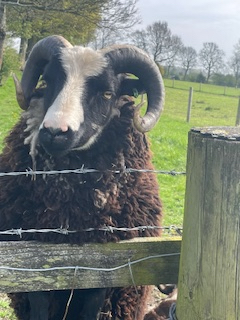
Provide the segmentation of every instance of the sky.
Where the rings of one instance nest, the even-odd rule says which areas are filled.
[[[158,21],[166,21],[172,33],[181,37],[184,45],[193,47],[195,50],[199,51],[202,47],[204,42],[215,42],[225,53],[227,59],[231,56],[234,48],[233,48],[240,38],[240,0],[138,0],[137,6],[138,6],[142,22],[137,27],[137,29],[144,29],[146,26]]]

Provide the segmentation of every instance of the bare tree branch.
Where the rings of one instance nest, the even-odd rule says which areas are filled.
[[[132,38],[136,37],[133,41],[135,44],[146,50],[149,54],[153,56],[154,61],[160,64],[163,63],[169,65],[167,66],[172,66],[174,61],[176,57],[183,45],[182,44],[181,38],[175,35],[172,35],[171,31],[168,26],[167,22],[158,21],[151,25],[147,26],[146,30],[137,30],[132,34]]]
[[[191,47],[183,47],[181,50],[179,55],[182,66],[184,69],[184,80],[185,80],[188,73],[190,69],[191,69],[196,65],[197,61],[197,53],[195,49]]]
[[[234,74],[235,80],[235,87],[237,87],[239,83],[240,77],[240,39],[237,44],[234,47],[233,54],[230,59],[228,63]]]
[[[206,79],[208,83],[211,76],[214,72],[218,71],[218,69],[223,67],[224,63],[223,58],[225,54],[221,49],[219,49],[218,45],[212,42],[207,42],[203,44],[203,48],[200,51],[199,55],[199,59],[207,75]]]

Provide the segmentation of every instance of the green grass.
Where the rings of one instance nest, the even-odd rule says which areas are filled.
[[[174,88],[176,89],[189,90],[189,87],[193,87],[194,91],[197,92],[197,91],[205,93],[215,94],[220,95],[233,96],[237,97],[240,96],[240,88],[236,88],[220,86],[208,84],[202,84],[194,82],[190,82],[177,80],[165,79],[165,86],[168,87]]]
[[[189,123],[186,122],[188,105],[189,87],[198,85],[200,84],[185,82],[175,82],[175,88],[167,86],[173,80],[165,80],[166,88],[166,94],[165,109],[159,122],[155,128],[148,134],[151,141],[154,156],[153,161],[156,169],[169,171],[173,170],[180,171],[186,171],[187,144],[188,132],[192,127],[217,126],[234,126],[237,112],[239,88],[236,96],[217,95],[212,93],[194,92],[192,102],[191,118]],[[185,186],[185,176],[172,176],[159,174],[158,179],[160,186],[160,192],[164,207],[164,225],[172,225],[170,224],[182,225],[184,208]],[[207,92],[221,92],[223,87],[204,85]],[[182,88],[176,90],[177,85]],[[228,87],[234,92],[236,89]]]
[[[15,91],[12,78],[8,78],[8,79],[3,86],[0,86],[0,150],[2,147],[2,142],[7,133],[12,127],[16,122],[19,117],[20,111],[20,109],[16,101],[15,95]]]
[[[151,141],[151,148],[153,151],[153,161],[155,168],[159,170],[170,171],[174,170],[180,172],[185,172],[186,168],[187,133],[191,127],[182,121],[176,120],[172,120],[168,115],[163,115],[158,124],[157,127],[148,134]],[[169,175],[158,174],[158,179],[160,186],[160,194],[163,202],[164,214],[164,225],[168,226],[173,224],[182,225],[185,187],[185,175],[179,175],[175,176]]]
[[[9,301],[6,295],[4,294],[0,294],[0,319],[3,320],[14,320],[16,319],[15,315],[14,315],[12,310],[9,305]]]

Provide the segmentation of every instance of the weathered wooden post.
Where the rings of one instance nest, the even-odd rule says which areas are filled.
[[[199,90],[201,93],[202,89],[202,83],[200,81],[199,86]]]
[[[236,119],[235,125],[238,126],[240,125],[240,97],[239,95],[238,103],[238,107]]]
[[[191,121],[190,120],[191,113],[192,101],[193,91],[193,87],[190,87],[189,90],[189,96],[188,103],[187,118],[187,122]]]
[[[187,179],[184,224],[179,276],[179,294],[177,304],[177,320],[219,320],[240,320],[240,314],[240,129],[235,127],[230,128],[222,127],[220,128],[193,128],[189,134],[189,140],[187,170]]]

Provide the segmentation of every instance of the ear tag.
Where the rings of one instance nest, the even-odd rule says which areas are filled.
[[[135,88],[133,88],[133,94],[134,98],[137,98],[139,95],[139,93],[137,89]]]

